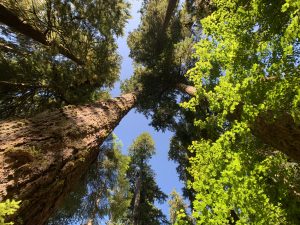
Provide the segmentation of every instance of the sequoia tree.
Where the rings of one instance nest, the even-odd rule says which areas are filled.
[[[174,4],[174,1],[154,1],[146,1],[142,10],[142,22],[138,29],[131,33],[128,41],[136,67],[133,78],[125,82],[123,89],[125,95],[112,100],[103,100],[89,105],[61,107],[70,103],[80,104],[98,99],[99,89],[109,86],[115,81],[118,69],[117,58],[115,53],[114,34],[120,34],[121,26],[111,27],[123,21],[127,16],[123,1],[99,1],[95,10],[92,2],[85,6],[85,1],[75,1],[71,4],[58,1],[45,1],[39,5],[24,5],[23,1],[13,4],[9,1],[1,3],[0,14],[12,16],[10,21],[0,16],[1,21],[7,25],[1,27],[2,34],[8,38],[1,39],[1,70],[5,77],[0,83],[6,90],[0,94],[1,117],[6,118],[12,115],[31,115],[51,106],[57,107],[27,119],[3,119],[0,124],[1,183],[1,199],[14,198],[23,200],[18,214],[25,224],[43,224],[79,175],[83,173],[97,155],[99,145],[130,109],[136,106],[139,111],[152,118],[152,125],[159,129],[174,128],[178,120],[178,90],[183,91],[196,96],[192,101],[191,109],[203,102],[210,105],[204,107],[211,123],[206,128],[218,127],[214,119],[215,111],[220,116],[224,126],[247,117],[249,110],[253,113],[245,125],[264,142],[285,153],[296,161],[300,161],[300,129],[295,119],[299,113],[298,89],[290,86],[300,81],[295,75],[299,69],[291,64],[297,60],[297,41],[293,35],[297,35],[297,17],[290,17],[298,6],[288,1],[281,11],[275,8],[284,20],[272,26],[264,20],[271,21],[271,17],[262,17],[257,26],[251,24],[244,34],[262,29],[263,39],[278,33],[287,32],[281,46],[288,42],[287,48],[282,51],[275,51],[274,60],[282,54],[285,58],[284,64],[292,68],[292,74],[287,74],[280,63],[267,73],[261,65],[268,64],[271,55],[267,54],[270,46],[254,46],[253,51],[261,47],[264,58],[258,60],[255,67],[244,48],[240,56],[238,47],[244,45],[233,46],[227,41],[225,47],[234,48],[228,58],[226,54],[220,58],[209,55],[210,51],[221,39],[210,43],[210,36],[203,40],[206,48],[198,48],[197,53],[201,61],[190,74],[191,82],[183,75],[199,60],[191,58],[193,44],[202,35],[193,36],[193,18],[202,18],[194,11],[207,7],[205,17],[219,6],[206,3],[211,1],[187,1],[187,7],[180,11],[167,3]],[[221,78],[225,70],[220,66],[228,65],[228,61],[238,63],[241,56],[245,62],[252,62],[241,67],[230,64],[229,69],[233,71],[231,79],[241,73],[246,86],[227,85],[227,78]],[[267,95],[269,104],[264,111],[256,111],[254,105],[259,108],[267,106],[253,100],[257,94]],[[275,90],[267,93],[257,89],[271,90],[280,89],[287,91],[288,95],[273,95]],[[248,71],[264,74],[253,80],[246,79]],[[231,31],[239,31],[239,24],[229,23]],[[35,31],[46,36],[46,41],[34,37]],[[285,112],[284,107],[277,107],[279,102],[293,110]],[[234,92],[244,90],[242,98],[237,97]],[[220,89],[213,92],[219,80],[222,84]],[[276,35],[273,43],[279,43],[281,39]],[[214,36],[213,29],[208,29],[209,35]],[[269,11],[258,15],[273,15]],[[26,25],[19,26],[20,21],[26,21]],[[116,4],[118,14],[105,10],[116,10]],[[229,15],[223,13],[218,20]],[[249,55],[257,58],[256,52]],[[271,28],[264,34],[265,27]],[[196,88],[189,86],[193,81]],[[165,16],[170,14],[173,8],[173,16]],[[182,98],[188,98],[184,92]],[[109,17],[112,13],[116,18]],[[222,47],[215,50],[223,51]],[[27,32],[22,31],[26,27]]]
[[[135,100],[135,94],[128,94],[115,99],[104,101],[90,105],[74,106],[69,106],[59,109],[45,112],[29,119],[18,119],[17,123],[13,120],[5,120],[1,122],[0,143],[0,148],[1,152],[0,159],[2,163],[0,173],[1,180],[0,191],[3,199],[15,199],[22,200],[17,216],[22,219],[23,224],[44,224],[63,198],[78,179],[87,169],[92,162],[96,160],[99,150],[99,146],[106,138],[127,112],[134,106]]]

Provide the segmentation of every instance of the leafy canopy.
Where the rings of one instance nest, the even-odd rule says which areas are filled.
[[[76,0],[72,1],[55,1],[51,0],[37,1],[13,1],[5,0],[0,3],[14,15],[26,24],[39,32],[41,36],[45,37],[44,43],[40,43],[33,38],[26,36],[6,25],[0,25],[0,46],[2,50],[0,56],[0,106],[1,112],[0,117],[27,115],[51,107],[57,107],[67,104],[77,104],[92,101],[105,96],[105,92],[112,87],[119,76],[120,58],[117,52],[116,37],[123,34],[123,28],[129,16],[128,10],[129,4],[124,0],[103,1],[105,0],[89,1]],[[76,62],[66,54],[62,54],[61,48],[65,50],[82,62]]]
[[[5,222],[5,218],[6,216],[14,214],[19,207],[20,201],[11,200],[7,200],[4,202],[0,202],[0,225],[11,225],[14,223],[12,222]]]
[[[202,130],[216,128],[209,135],[193,142],[189,150],[196,156],[190,158],[191,165],[189,171],[192,176],[189,187],[196,192],[193,211],[198,224],[224,224],[228,223],[241,224],[299,224],[299,169],[297,164],[289,162],[286,157],[279,153],[274,149],[261,143],[257,138],[252,135],[252,127],[257,117],[267,115],[270,122],[284,115],[291,115],[295,123],[299,123],[300,95],[299,58],[300,41],[299,23],[300,1],[238,0],[213,0],[216,9],[212,14],[201,21],[203,32],[202,38],[195,48],[196,66],[186,74],[193,82],[197,89],[197,96],[183,106],[197,112],[197,106],[204,101],[209,103],[209,108],[194,124]]]

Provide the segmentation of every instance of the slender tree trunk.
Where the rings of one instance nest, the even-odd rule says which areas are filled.
[[[23,21],[6,7],[2,4],[0,2],[0,22],[7,25],[8,26],[18,32],[38,42],[47,46],[51,46],[52,45],[56,43],[50,42],[48,41],[46,35],[41,31],[24,21]],[[79,65],[83,65],[83,62],[79,59],[68,49],[62,45],[58,44],[57,46],[59,53],[60,53],[70,59],[77,63]]]
[[[141,194],[142,178],[142,171],[140,171],[136,181],[134,197],[133,215],[133,225],[138,225],[139,223],[139,215],[140,202]]]
[[[169,0],[168,3],[167,9],[164,20],[161,33],[165,33],[166,30],[173,14],[178,2],[178,0]]]
[[[46,111],[32,118],[28,119],[5,120],[0,122],[0,201],[7,199],[18,199],[22,201],[21,206],[14,218],[15,224],[34,225],[40,225],[45,224],[48,219],[58,206],[61,201],[81,175],[84,174],[90,165],[97,157],[99,150],[99,146],[106,138],[131,108],[133,108],[136,102],[136,95],[131,93],[117,98],[89,105],[79,106],[67,106],[60,110]]]

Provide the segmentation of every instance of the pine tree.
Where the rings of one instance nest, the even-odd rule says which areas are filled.
[[[168,224],[166,217],[161,210],[157,208],[154,204],[156,202],[162,203],[162,202],[166,201],[167,195],[162,192],[158,186],[155,181],[155,175],[149,164],[148,165],[149,161],[155,153],[155,149],[154,142],[150,134],[146,133],[142,133],[139,137],[136,138],[132,144],[129,149],[129,155],[131,158],[128,174],[128,179],[129,177],[132,193],[134,194],[133,198],[131,202],[129,219],[130,223],[128,224],[139,225],[151,225]]]

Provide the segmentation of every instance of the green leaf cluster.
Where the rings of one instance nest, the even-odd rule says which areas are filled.
[[[195,52],[194,56],[197,61],[195,65],[187,74],[188,78],[194,83],[197,90],[197,96],[182,106],[202,115],[195,122],[195,126],[211,132],[192,143],[190,150],[195,156],[189,158],[191,165],[189,169],[192,178],[188,187],[195,191],[195,200],[193,204],[193,215],[199,224],[298,224],[300,220],[298,210],[300,201],[298,196],[299,190],[299,164],[289,162],[285,156],[269,146],[262,144],[258,138],[254,137],[251,131],[258,116],[267,116],[270,123],[284,114],[291,115],[295,123],[299,123],[299,93],[300,87],[299,66],[300,32],[299,25],[300,1],[234,0],[214,0],[215,12],[201,20],[203,31],[201,39],[195,47]],[[199,111],[199,106],[204,101],[208,103],[207,112]]]
[[[12,1],[6,0],[1,3],[16,16],[46,37],[47,44],[37,42],[4,25],[0,25],[0,46],[2,50],[0,56],[0,106],[1,112],[0,117],[18,116],[29,115],[53,107],[58,107],[69,104],[78,104],[95,101],[100,98],[108,97],[108,91],[119,78],[120,57],[117,53],[116,37],[123,35],[123,28],[129,16],[129,2],[122,0],[103,1],[105,0],[89,1],[76,0],[72,1],[54,1],[50,0],[40,1]],[[64,49],[80,61],[79,63],[61,53],[60,49]]]
[[[5,222],[5,217],[11,215],[12,215],[16,212],[19,207],[20,201],[11,200],[7,200],[3,202],[0,202],[0,225],[11,225],[14,223],[12,222]]]

